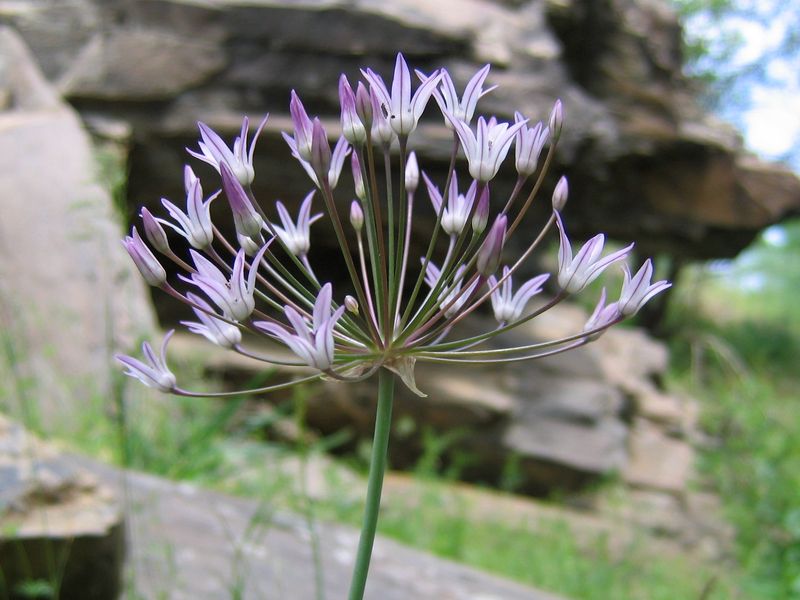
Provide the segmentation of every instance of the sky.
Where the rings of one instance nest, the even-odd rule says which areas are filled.
[[[760,62],[764,65],[761,75],[745,79],[728,99],[724,96],[718,109],[723,117],[734,122],[743,133],[747,147],[767,159],[784,159],[800,173],[800,40],[800,10],[794,0],[736,0],[730,4],[735,8],[726,12],[723,18],[715,18],[710,12],[699,12],[685,21],[688,36],[706,39],[709,45],[709,58],[698,61],[696,68],[701,71],[710,70],[721,76],[745,73]],[[787,40],[791,49],[786,51]]]

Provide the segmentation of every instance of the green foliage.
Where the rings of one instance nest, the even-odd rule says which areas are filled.
[[[721,271],[716,268],[717,277],[699,287],[684,280],[683,295],[673,307],[673,327],[678,330],[673,342],[673,354],[677,359],[674,370],[674,382],[703,401],[703,427],[715,442],[702,451],[702,467],[723,499],[727,517],[737,530],[737,556],[745,574],[742,585],[746,598],[800,598],[800,407],[796,393],[800,378],[796,363],[800,352],[800,315],[794,294],[782,294],[774,290],[788,289],[787,280],[798,275],[791,258],[799,248],[796,223],[787,228],[793,232],[786,244],[770,245],[763,239],[732,265]],[[744,275],[758,272],[762,283],[755,289],[740,285]],[[703,277],[703,272],[694,272],[688,279]]]

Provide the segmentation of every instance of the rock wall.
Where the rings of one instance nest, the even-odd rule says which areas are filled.
[[[145,287],[121,245],[122,226],[108,190],[101,185],[100,161],[79,118],[42,76],[23,41],[14,31],[0,26],[0,200],[3,210],[0,220],[0,337],[4,346],[0,359],[0,407],[40,419],[40,425],[68,427],[78,419],[84,402],[96,395],[110,398],[112,386],[111,358],[114,351],[129,347],[154,329],[154,318]]]
[[[312,111],[336,118],[336,78],[341,71],[353,76],[365,64],[388,73],[395,52],[401,50],[422,70],[446,66],[459,81],[488,61],[494,65],[490,81],[501,86],[484,101],[482,110],[508,119],[517,109],[534,119],[544,118],[556,96],[564,100],[568,122],[553,174],[567,173],[571,184],[570,226],[577,237],[603,230],[616,238],[637,240],[644,254],[663,252],[686,258],[730,257],[750,241],[757,231],[800,207],[800,180],[781,166],[763,164],[742,151],[739,135],[704,112],[695,100],[694,91],[681,73],[680,30],[675,16],[663,0],[544,1],[426,0],[303,0],[299,1],[165,0],[44,0],[16,2],[4,11],[26,39],[49,76],[89,123],[107,132],[109,120],[121,120],[132,127],[130,206],[157,202],[160,196],[180,197],[183,148],[196,140],[195,120],[201,119],[232,135],[238,129],[241,113],[273,116],[257,155],[256,195],[269,201],[278,196],[290,202],[301,199],[308,185],[301,170],[283,169],[287,154],[277,132],[285,127],[289,89],[298,88]],[[429,123],[417,139],[435,158],[425,166],[430,170],[444,169],[450,138],[439,123]],[[514,181],[503,177],[495,185],[499,193]]]

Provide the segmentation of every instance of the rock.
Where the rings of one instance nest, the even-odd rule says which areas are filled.
[[[166,31],[134,30],[115,30],[110,34],[97,34],[82,50],[73,64],[62,77],[59,87],[64,94],[76,98],[85,97],[133,101],[171,98],[185,89],[198,86],[217,73],[224,65],[224,57],[216,40],[196,37],[181,37]]]
[[[227,598],[236,589],[245,600],[314,599],[314,570],[306,521],[296,516],[278,512],[260,500],[237,498],[135,472],[122,472],[83,458],[83,464],[109,485],[119,488],[125,485],[132,509],[130,517],[130,558],[134,575],[133,588],[144,597],[157,597],[166,593],[174,599]],[[365,597],[369,600],[465,600],[478,598],[512,600],[557,600],[556,596],[493,576],[404,546],[391,540],[377,536]],[[326,598],[346,597],[359,533],[349,527],[328,523],[318,523]]]
[[[388,75],[395,51],[401,48],[423,72],[445,65],[461,83],[485,62],[495,63],[489,80],[501,86],[482,100],[485,112],[509,119],[515,109],[534,119],[545,119],[555,98],[564,100],[567,120],[552,174],[570,176],[570,229],[577,239],[603,230],[618,239],[636,239],[643,254],[670,253],[681,258],[734,256],[759,230],[800,207],[800,180],[791,172],[758,161],[744,152],[739,135],[701,110],[691,83],[682,75],[681,34],[675,14],[664,0],[637,0],[493,2],[489,0],[395,1],[304,0],[300,2],[249,2],[162,0],[132,2],[125,0],[20,0],[5,15],[29,42],[48,74],[87,117],[99,114],[129,120],[136,143],[131,166],[130,204],[182,195],[180,165],[187,159],[183,148],[196,142],[195,120],[201,119],[231,136],[239,129],[240,114],[272,114],[276,123],[286,120],[289,89],[298,88],[312,112],[337,121],[336,79],[341,71],[353,76],[366,63]],[[257,156],[256,196],[269,203],[277,196],[292,203],[301,199],[309,186],[300,168],[290,174],[283,166],[289,157],[275,127],[268,128]],[[450,135],[439,122],[427,122],[414,143],[432,150],[424,168],[435,177],[447,167]],[[513,185],[513,176],[503,172],[492,190],[500,195]]]
[[[124,530],[121,512],[115,496],[110,489],[99,484],[95,477],[76,465],[70,459],[32,437],[20,426],[0,416],[0,537],[0,563],[3,573],[0,589],[5,597],[22,598],[21,585],[35,581],[59,584],[59,598],[71,600],[104,600],[117,597],[122,588],[122,571],[124,556]]]
[[[628,429],[626,420],[631,409],[630,393],[619,383],[609,382],[596,354],[584,353],[582,360],[586,367],[576,372],[572,355],[565,360],[512,365],[456,368],[420,363],[416,367],[416,383],[429,397],[420,398],[398,383],[394,411],[394,427],[390,450],[391,464],[396,468],[413,467],[425,451],[425,435],[432,432],[449,440],[441,455],[442,464],[463,463],[463,478],[497,484],[510,466],[519,471],[518,491],[540,494],[559,489],[576,489],[591,481],[624,468],[628,459]],[[356,384],[328,382],[312,391],[308,401],[307,419],[309,426],[325,435],[344,430],[351,431],[356,438],[371,439],[374,420],[375,380]],[[214,372],[230,376],[239,371],[239,381],[251,379],[261,367],[236,355],[204,345],[195,337],[177,334],[171,349],[182,356],[197,356],[202,350],[204,363]],[[558,307],[551,318],[561,323],[566,334],[568,316],[577,314],[571,307]],[[529,330],[513,332],[514,343],[524,344],[542,340]],[[298,371],[278,371],[273,377],[276,382],[296,375]],[[485,330],[487,324],[478,317],[466,329]],[[628,380],[632,388],[644,377],[631,370]],[[280,404],[287,396],[278,393],[265,399]],[[586,318],[579,310],[579,318],[572,331]],[[642,336],[644,345],[655,343]],[[626,352],[616,358],[627,361]]]
[[[12,356],[0,365],[3,380],[17,382],[16,393],[33,395],[44,423],[52,425],[56,420],[67,427],[76,417],[78,403],[94,393],[110,396],[111,372],[109,365],[114,349],[130,346],[153,328],[152,310],[140,277],[120,243],[121,229],[110,195],[100,184],[100,165],[74,111],[61,102],[39,72],[23,43],[13,31],[4,27],[0,31],[0,55],[3,86],[10,90],[11,106],[0,115],[0,194],[6,201],[0,227],[0,292],[3,328],[13,343]],[[34,398],[20,397],[16,400],[33,404]]]
[[[635,486],[646,487],[681,495],[687,490],[687,484],[692,474],[694,455],[690,445],[685,441],[669,437],[651,423],[637,419],[634,423],[630,437],[629,463],[623,472],[623,480]]]

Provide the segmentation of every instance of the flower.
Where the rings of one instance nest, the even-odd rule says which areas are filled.
[[[170,249],[167,236],[165,231],[159,222],[146,207],[142,207],[140,211],[145,235],[148,240],[153,247],[162,254],[169,253]]]
[[[210,216],[210,204],[221,192],[216,192],[204,201],[201,183],[190,167],[185,166],[185,183],[187,199],[187,209],[185,213],[167,199],[162,198],[162,203],[173,218],[177,221],[177,225],[163,219],[156,219],[161,223],[170,227],[181,235],[196,249],[201,250],[208,247],[213,241],[213,228]]]
[[[650,283],[653,272],[652,261],[648,258],[633,278],[628,267],[624,265],[624,282],[618,303],[620,312],[627,317],[639,311],[641,307],[656,295],[669,288],[672,284],[666,280]]]
[[[477,255],[476,268],[479,273],[486,277],[493,274],[499,266],[507,230],[507,216],[501,213],[496,219]]]
[[[387,112],[392,129],[399,135],[408,136],[416,127],[419,119],[429,99],[442,77],[441,73],[437,71],[424,81],[412,96],[410,71],[402,54],[398,53],[395,65],[391,94],[389,92],[381,76],[370,69],[362,70],[362,74],[366,78],[380,103],[381,110],[375,112]]]
[[[491,67],[488,64],[476,72],[466,85],[462,99],[460,101],[453,82],[449,73],[445,70],[440,71],[441,76],[440,89],[434,88],[433,95],[443,113],[449,112],[456,118],[468,124],[471,122],[478,100],[496,88],[496,84],[484,90],[483,85]],[[423,83],[434,77],[436,73],[429,77],[417,69],[416,74]],[[451,121],[446,118],[445,123],[448,128],[453,129]]]
[[[445,283],[443,288],[438,298],[438,306],[445,309],[445,317],[449,318],[457,314],[470,297],[479,283],[477,279],[474,281],[462,292],[463,277],[466,270],[466,265],[461,265],[456,271],[452,280],[449,284]],[[439,268],[433,262],[428,262],[426,266],[425,279],[425,283],[433,290],[439,284],[442,274]]]
[[[511,126],[507,123],[499,123],[493,118],[487,122],[483,117],[479,117],[477,123],[477,134],[472,131],[468,125],[449,112],[444,112],[453,125],[468,161],[470,174],[474,179],[485,183],[495,177],[503,160],[504,160],[517,132],[525,125],[526,121],[520,121]]]
[[[328,184],[332,190],[336,188],[343,167],[344,161],[351,149],[347,141],[344,137],[340,137],[331,155],[324,160],[329,165],[327,168],[327,176]],[[285,132],[281,134],[289,147],[293,157],[298,161],[317,187],[321,189],[319,179],[312,164],[301,157],[296,146],[295,140]],[[323,154],[322,142],[318,140],[318,151]],[[330,153],[329,146],[328,153]]]
[[[228,348],[232,348],[241,342],[242,338],[241,332],[238,327],[215,316],[213,308],[200,297],[190,292],[185,296],[193,305],[193,310],[201,323],[181,321],[182,325],[186,326],[191,332],[202,335],[214,344]]]
[[[608,266],[625,258],[633,248],[633,244],[610,254],[603,258],[599,258],[603,250],[605,239],[603,234],[596,235],[587,242],[573,259],[572,249],[566,234],[560,214],[556,211],[555,216],[560,235],[558,278],[558,284],[565,291],[569,293],[576,293],[584,288],[601,274]]]
[[[297,256],[303,256],[307,254],[310,248],[310,225],[322,217],[322,213],[310,216],[311,205],[315,192],[311,191],[304,199],[301,204],[296,224],[292,219],[282,202],[277,201],[276,206],[282,226],[272,224],[275,232],[290,252]]]
[[[270,244],[266,243],[253,258],[246,280],[244,275],[245,261],[245,250],[241,249],[237,252],[230,279],[225,276],[213,263],[194,250],[189,251],[197,270],[189,278],[181,277],[186,281],[195,285],[209,297],[222,311],[226,318],[237,321],[246,321],[255,309],[254,291],[258,265]]]
[[[490,276],[487,281],[490,289],[495,288],[491,295],[491,302],[495,318],[501,324],[515,321],[520,318],[527,302],[535,295],[541,292],[543,285],[549,277],[549,274],[543,274],[528,280],[518,289],[516,293],[512,295],[513,287],[512,278],[509,267],[503,267],[503,282],[498,287],[498,279],[494,276]]]
[[[323,371],[329,370],[333,364],[334,358],[334,344],[333,329],[345,310],[344,305],[331,312],[332,294],[332,288],[330,283],[326,283],[321,289],[315,301],[313,312],[313,319],[310,324],[293,307],[287,305],[284,309],[284,314],[294,330],[294,332],[276,323],[264,321],[258,321],[254,323],[256,327],[275,337],[287,346],[308,365]]]
[[[232,150],[227,146],[220,136],[204,123],[198,122],[202,140],[199,144],[200,153],[187,148],[189,154],[209,164],[219,171],[222,164],[227,164],[231,171],[242,185],[249,185],[254,179],[253,157],[256,142],[266,124],[269,114],[261,122],[255,133],[248,150],[247,138],[249,129],[249,119],[244,116],[240,135],[235,138]]]
[[[544,127],[542,123],[538,122],[534,127],[530,128],[524,126],[516,133],[515,156],[515,165],[519,175],[528,176],[532,174],[536,171],[540,154],[549,136],[550,131],[548,127]],[[515,112],[515,123],[528,122],[520,112]]]
[[[455,173],[450,181],[447,206],[442,210],[443,199],[438,189],[423,172],[423,177],[427,187],[430,200],[436,213],[442,212],[441,225],[443,230],[451,236],[456,236],[463,230],[470,217],[477,190],[477,183],[473,181],[466,195],[459,195],[457,179]]]
[[[129,356],[116,353],[115,358],[127,368],[124,374],[137,379],[147,386],[155,388],[165,393],[173,391],[176,386],[176,378],[166,365],[166,351],[167,345],[175,330],[171,330],[165,335],[158,357],[154,352],[150,344],[146,341],[142,345],[142,350],[146,363]]]
[[[345,74],[341,74],[339,81],[339,93],[341,109],[341,123],[344,138],[351,144],[361,146],[366,140],[366,130],[356,110],[356,97]]]
[[[310,116],[294,89],[289,102],[293,132],[283,134],[290,151],[323,196],[326,210],[312,215],[314,192],[305,196],[294,215],[279,200],[268,206],[257,201],[253,189],[252,149],[263,123],[250,144],[246,119],[231,149],[206,125],[200,124],[200,151],[191,154],[215,165],[220,176],[208,185],[223,189],[237,231],[226,240],[228,228],[212,224],[210,205],[215,196],[205,199],[199,179],[188,166],[183,173],[187,206],[179,208],[164,198],[167,221],[142,210],[145,243],[134,228],[124,243],[146,280],[192,307],[195,318],[182,324],[214,343],[260,361],[281,365],[287,362],[250,351],[244,331],[279,342],[329,378],[350,381],[364,379],[379,370],[394,372],[417,394],[413,371],[418,360],[448,363],[507,362],[554,354],[591,341],[597,332],[634,313],[653,296],[670,286],[666,281],[651,283],[653,265],[648,260],[634,276],[627,269],[620,300],[607,306],[604,294],[587,328],[559,340],[502,348],[488,342],[499,332],[521,325],[539,313],[523,314],[531,297],[541,292],[547,274],[527,280],[515,292],[512,275],[555,227],[560,239],[557,279],[562,291],[544,307],[584,288],[609,266],[630,254],[631,246],[603,255],[605,235],[596,235],[573,254],[561,215],[569,194],[566,178],[560,178],[550,198],[555,214],[534,232],[532,218],[522,222],[542,181],[528,181],[531,174],[544,178],[540,162],[546,144],[553,152],[563,125],[563,106],[556,102],[547,121],[530,126],[518,111],[512,124],[478,114],[479,100],[494,87],[485,86],[491,68],[487,65],[471,75],[460,97],[452,77],[444,68],[427,75],[417,71],[421,83],[413,90],[410,69],[401,53],[397,55],[390,89],[373,69],[362,69],[363,80],[352,86],[345,75],[339,77],[340,122],[343,132],[333,145],[319,117]],[[437,109],[456,133],[446,184],[440,191],[424,171],[424,158],[409,138],[426,106]],[[342,254],[327,252],[319,273],[348,273],[347,295],[335,311],[331,285],[317,275],[310,260],[311,224],[328,217]],[[490,202],[490,185],[516,140],[513,162],[519,174],[514,190],[494,208]],[[411,238],[431,220],[420,219],[414,208],[421,174],[440,223],[425,244],[413,243]],[[501,327],[453,338],[457,324],[488,301]],[[172,259],[188,292],[167,284],[164,268],[153,253],[157,250]],[[191,244],[189,263],[172,252],[164,225],[169,225]],[[347,155],[352,155],[345,193],[355,192],[356,201],[336,190]],[[499,274],[503,254],[524,247],[522,257]],[[266,256],[267,246],[277,238],[287,255]],[[509,245],[511,235],[529,238]],[[492,196],[506,192],[505,186],[497,185]],[[389,151],[396,137],[399,152]],[[171,393],[193,395],[177,387]],[[472,178],[463,184],[466,170]],[[349,204],[349,216],[341,210]]]
[[[603,328],[603,329],[590,336],[590,339],[595,339],[603,333],[605,329],[619,320],[622,315],[620,311],[619,302],[614,302],[606,305],[606,289],[603,287],[600,297],[592,314],[583,327],[584,332],[592,331],[596,329]]]
[[[307,162],[311,160],[313,124],[307,114],[303,105],[295,91],[291,89],[290,112],[295,134],[293,140],[293,153],[297,153],[298,157]],[[285,138],[288,134],[283,134]]]
[[[131,235],[125,237],[122,243],[134,262],[143,277],[148,284],[155,287],[160,287],[166,283],[166,271],[154,255],[141,238],[135,226],[131,231]]]
[[[241,182],[236,178],[226,163],[221,163],[220,168],[223,189],[230,205],[236,231],[243,236],[258,238],[261,234],[263,219],[253,205]]]

